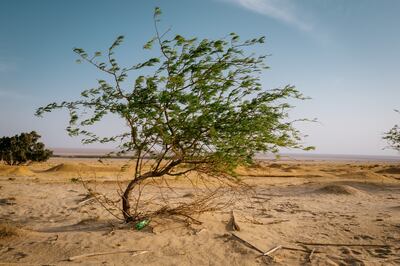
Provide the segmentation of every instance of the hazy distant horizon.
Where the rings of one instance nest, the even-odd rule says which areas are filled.
[[[280,160],[315,160],[344,161],[387,161],[400,162],[400,152],[398,156],[394,155],[377,155],[347,154],[328,154],[312,152],[306,152],[285,152],[279,153],[281,156]],[[116,149],[96,148],[64,148],[59,147],[55,148],[48,148],[53,150],[55,156],[101,156],[114,151],[118,151]],[[270,154],[257,154],[256,157],[258,159],[274,159],[276,155]]]

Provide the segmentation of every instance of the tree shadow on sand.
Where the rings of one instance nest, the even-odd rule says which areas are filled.
[[[116,224],[115,221],[105,220],[100,221],[96,219],[90,218],[91,219],[86,219],[82,220],[77,223],[70,225],[59,226],[40,229],[36,231],[38,232],[49,233],[54,233],[75,232],[92,232],[109,231],[115,229],[116,227],[120,228],[122,224]]]

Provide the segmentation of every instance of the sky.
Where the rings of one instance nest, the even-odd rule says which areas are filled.
[[[79,46],[89,51],[106,50],[118,35],[123,35],[127,38],[116,54],[122,63],[130,64],[140,62],[150,55],[142,49],[143,44],[154,36],[152,16],[154,7],[159,6],[162,10],[161,27],[171,27],[173,34],[180,34],[187,37],[210,38],[221,38],[232,32],[239,34],[242,39],[266,36],[266,44],[253,50],[258,54],[268,54],[267,64],[271,67],[260,76],[265,90],[292,84],[312,99],[293,103],[297,106],[291,111],[291,118],[317,118],[319,122],[298,124],[298,128],[308,136],[303,143],[317,147],[314,153],[329,154],[399,155],[395,151],[385,148],[386,144],[382,139],[383,133],[400,121],[400,115],[392,110],[400,108],[400,15],[400,1],[394,0],[221,0],[136,0],[127,1],[119,0],[85,0],[0,0],[0,136],[8,136],[35,129],[42,137],[42,141],[49,147],[82,147],[78,139],[69,137],[65,131],[68,121],[67,111],[57,111],[40,118],[33,116],[36,109],[51,102],[77,99],[81,91],[95,86],[98,79],[105,78],[90,65],[75,63],[77,58],[72,49]],[[96,127],[99,132],[106,135],[123,126],[119,120],[110,119]]]

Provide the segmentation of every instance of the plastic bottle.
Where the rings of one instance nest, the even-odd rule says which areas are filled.
[[[144,219],[144,220],[137,222],[135,225],[136,230],[140,230],[147,226],[148,225],[150,221],[148,219]]]

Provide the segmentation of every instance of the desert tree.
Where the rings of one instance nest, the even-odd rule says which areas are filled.
[[[400,129],[399,125],[396,124],[387,132],[384,133],[383,139],[386,140],[390,148],[391,148],[395,150],[400,151]],[[399,113],[400,113],[400,111],[396,110],[395,111]]]
[[[46,161],[52,155],[52,151],[45,149],[45,145],[41,142],[37,142],[41,137],[34,131],[28,133],[23,133],[10,137],[4,137],[0,138],[0,161],[4,161],[7,165],[18,165],[30,162],[39,162]]]
[[[36,115],[66,107],[70,115],[69,125],[66,130],[73,136],[82,136],[83,143],[99,143],[117,142],[121,153],[133,153],[135,173],[122,194],[122,212],[126,222],[137,220],[141,218],[136,210],[132,213],[130,202],[130,195],[135,186],[147,179],[161,177],[165,175],[176,176],[195,171],[218,177],[232,178],[236,166],[252,164],[254,155],[259,152],[278,152],[280,147],[311,149],[302,145],[302,136],[289,119],[288,112],[292,107],[288,102],[293,99],[306,99],[295,87],[290,85],[270,90],[263,89],[259,76],[266,67],[264,54],[259,56],[251,52],[251,47],[264,43],[264,37],[241,41],[237,34],[231,33],[224,38],[212,40],[208,39],[186,38],[180,35],[171,36],[170,31],[159,32],[159,19],[161,12],[159,8],[155,8],[154,16],[155,36],[142,47],[151,50],[155,45],[160,54],[143,62],[125,67],[120,66],[115,57],[115,50],[124,40],[123,36],[118,36],[105,53],[96,52],[91,56],[81,48],[74,49],[80,60],[94,66],[108,77],[99,81],[96,88],[86,90],[81,93],[81,98],[75,101],[52,103],[38,109]],[[100,137],[89,129],[110,114],[116,115],[125,121],[127,131],[114,136]],[[134,82],[128,82],[128,74],[134,73]],[[146,163],[151,165],[145,168]]]

